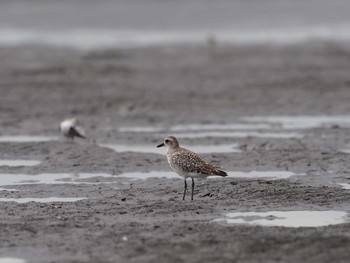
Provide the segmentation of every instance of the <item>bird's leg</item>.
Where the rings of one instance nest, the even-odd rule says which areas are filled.
[[[186,178],[184,180],[184,187],[183,200],[185,200],[185,197],[187,189],[187,185]]]
[[[195,183],[193,177],[191,177],[192,181],[192,190],[191,199],[193,202],[194,189]]]

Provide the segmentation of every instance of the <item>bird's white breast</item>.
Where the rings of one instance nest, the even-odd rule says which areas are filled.
[[[61,132],[65,135],[67,135],[72,127],[74,126],[74,123],[70,120],[67,120],[63,121],[60,125]]]

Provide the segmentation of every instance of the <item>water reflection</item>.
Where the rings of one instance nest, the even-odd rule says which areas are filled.
[[[149,126],[141,127],[123,127],[118,130],[122,132],[153,133],[159,133],[156,137],[163,137],[165,133],[171,132],[176,133],[176,137],[181,138],[201,138],[212,137],[235,138],[245,138],[249,137],[266,138],[288,139],[293,138],[302,138],[305,136],[303,134],[295,132],[289,132],[274,130],[274,127],[280,127],[277,125],[267,124],[261,123],[241,124],[228,124],[192,125],[171,126],[167,128],[161,127],[153,127]]]
[[[21,203],[36,202],[41,203],[60,202],[74,202],[86,199],[88,198],[83,198],[65,197],[48,197],[46,198],[0,198],[0,202],[12,202]]]
[[[123,173],[115,176],[105,173],[56,173],[46,173],[34,175],[22,174],[0,174],[0,186],[28,185],[39,184],[105,184],[111,182],[100,180],[102,179],[115,178],[113,179],[126,178],[132,180],[145,180],[151,178],[165,178],[169,179],[174,178],[180,179],[181,177],[172,171],[152,171],[150,172],[135,172]],[[228,171],[228,178],[256,179],[271,180],[286,179],[292,176],[302,175],[304,174],[298,174],[288,171],[252,171],[248,172],[236,171]],[[15,189],[5,189],[2,191],[15,191]],[[211,176],[207,179],[214,179],[219,177]]]
[[[0,257],[0,263],[26,263],[26,260],[20,258],[6,257]]]
[[[343,189],[350,190],[350,183],[338,183],[338,185],[340,185]]]
[[[21,191],[18,189],[4,188],[0,187],[0,191],[10,191],[8,192],[17,191]]]
[[[269,132],[247,131],[223,131],[219,132],[211,131],[203,131],[205,132],[198,131],[200,132],[178,133],[175,137],[182,138],[204,138],[208,137],[239,138],[245,138],[249,137],[264,138],[287,139],[296,138],[303,138],[304,136],[305,135],[299,133],[293,132]]]
[[[31,142],[45,142],[54,140],[58,140],[60,138],[57,136],[40,136],[22,135],[11,135],[7,136],[0,136],[0,142],[22,143]]]
[[[0,185],[3,186],[17,185],[36,184],[96,184],[105,183],[100,181],[101,178],[109,178],[113,176],[111,174],[101,173],[57,173],[44,173],[42,174],[33,175],[23,174],[0,174]]]
[[[34,160],[0,160],[0,166],[8,166],[12,167],[27,166],[35,166],[40,164],[41,162],[42,161]]]
[[[190,150],[200,154],[219,153],[226,153],[241,152],[239,149],[239,145],[237,144],[225,144],[223,145],[194,145],[182,146],[189,149],[191,149]],[[161,151],[158,149],[153,145],[140,145],[108,144],[100,144],[100,146],[108,148],[113,150],[117,152],[130,152],[147,153],[160,154],[164,154],[164,151]]]
[[[267,116],[245,117],[241,118],[241,120],[254,123],[264,123],[267,125],[273,125],[277,127],[281,127],[283,129],[299,129],[324,128],[336,126],[343,127],[350,127],[350,116],[346,115],[320,116]]]
[[[270,129],[273,127],[269,124],[259,123],[233,123],[229,124],[198,124],[178,125],[170,126],[164,127],[166,126],[140,126],[122,127],[118,129],[121,132],[133,132],[137,133],[150,132],[148,133],[155,132],[173,132],[196,131],[211,131],[234,130],[255,130]]]
[[[301,175],[303,174],[296,174],[292,172],[288,171],[252,171],[248,172],[236,171],[228,171],[228,178],[233,178],[260,179],[273,180],[282,179],[286,179],[292,176]],[[150,172],[137,172],[123,173],[117,176],[119,177],[128,178],[134,180],[145,180],[151,178],[169,178],[167,179],[176,178],[182,178],[174,172],[170,171],[152,171]],[[218,177],[212,176],[207,179],[214,179]]]
[[[244,224],[251,225],[272,226],[295,227],[316,227],[325,226],[344,223],[348,221],[348,213],[341,211],[271,211],[269,212],[239,212],[229,213],[225,215],[225,218],[214,220],[217,222],[223,222],[229,224]]]

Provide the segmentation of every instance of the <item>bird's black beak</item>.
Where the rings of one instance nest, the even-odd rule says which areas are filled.
[[[162,143],[158,145],[157,148],[165,146],[165,145],[166,144]]]

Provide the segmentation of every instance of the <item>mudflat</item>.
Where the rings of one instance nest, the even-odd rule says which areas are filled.
[[[247,217],[244,224],[231,224],[214,220],[227,217],[227,213],[238,212],[301,211],[337,211],[350,213],[350,190],[346,189],[350,182],[350,157],[346,150],[349,142],[350,90],[350,48],[343,45],[330,43],[306,43],[298,45],[272,46],[164,46],[134,49],[84,51],[34,46],[0,47],[0,157],[4,160],[39,160],[39,164],[28,166],[0,166],[0,227],[0,257],[22,258],[29,262],[299,262],[348,262],[350,255],[350,226],[348,215],[338,224],[315,227],[262,226],[253,223],[257,216]],[[155,148],[167,134],[177,136],[181,144],[189,148],[201,146],[212,149],[235,144],[237,148],[224,152],[202,152],[203,159],[223,167],[232,176],[196,182],[194,201],[182,201],[183,182],[180,177],[152,177],[152,173],[170,175],[164,149]],[[58,137],[58,125],[65,117],[78,117],[88,136],[87,140],[69,141]],[[242,176],[236,177],[235,172],[264,171],[267,177]],[[149,179],[126,178],[124,173],[142,173],[149,174]],[[292,177],[269,177],[267,172],[295,173]],[[50,136],[48,140],[30,141],[31,136]],[[42,198],[32,202],[14,202],[25,198]],[[25,136],[29,141],[23,142],[12,141]],[[270,121],[268,116],[288,116]],[[68,202],[63,198],[86,198]],[[265,220],[275,221],[277,216],[268,216]],[[60,198],[50,202],[44,202],[50,197]],[[135,149],[142,147],[150,150],[141,152]],[[315,116],[317,122],[305,116]],[[117,151],[105,146],[113,146]]]

